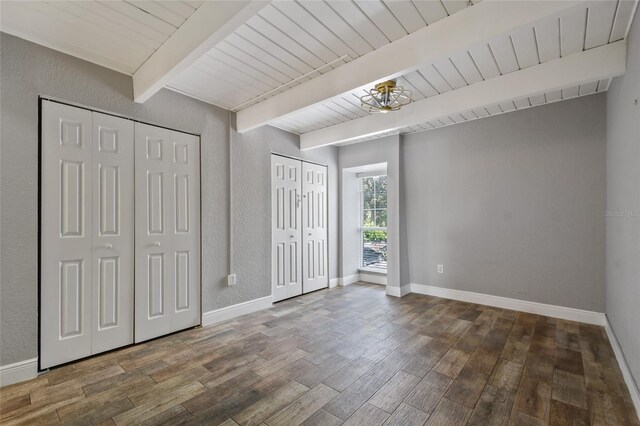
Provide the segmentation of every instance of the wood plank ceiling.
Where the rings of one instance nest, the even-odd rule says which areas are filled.
[[[168,88],[233,111],[241,110],[358,58],[473,5],[465,0],[276,0],[267,5],[170,82]],[[131,75],[202,5],[202,0],[174,1],[74,1],[44,2],[2,1],[1,6],[3,31]],[[626,35],[638,0],[589,1],[565,15],[548,19],[457,53],[398,78],[398,83],[411,91],[416,101],[623,39]],[[270,124],[291,132],[301,134],[367,116],[358,106],[362,88],[273,120]],[[484,107],[400,129],[399,133],[411,133],[607,90],[610,80],[588,82],[532,97]]]
[[[414,71],[399,78],[398,84],[410,90],[415,101],[458,89],[485,80],[606,44],[615,42],[625,38],[635,3],[626,1],[613,2],[595,2],[591,5],[574,11],[568,15],[543,21],[534,26],[509,34]],[[601,80],[565,88],[530,98],[518,99],[499,105],[488,105],[484,108],[446,117],[401,129],[402,134],[422,131],[511,111],[608,90],[610,80]],[[305,133],[367,115],[359,107],[359,97],[366,92],[361,89],[281,118],[271,123],[274,126],[299,134]]]
[[[133,74],[196,10],[205,0],[167,1],[128,1],[2,1],[0,5],[1,11],[1,27],[2,31],[127,74]]]
[[[309,1],[274,1],[209,52],[171,83],[170,88],[231,110],[240,110],[379,48],[417,30],[442,19],[467,7],[467,1],[459,0],[432,1],[416,0],[351,0]],[[365,114],[347,102],[343,105],[349,109],[348,117],[356,118]],[[330,119],[331,111],[313,120],[328,125],[335,122]],[[304,127],[296,127],[296,132],[303,131]]]

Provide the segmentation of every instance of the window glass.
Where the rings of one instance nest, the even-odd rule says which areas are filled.
[[[378,269],[382,272],[386,272],[387,264],[387,176],[360,177],[360,223],[361,245],[361,267]]]

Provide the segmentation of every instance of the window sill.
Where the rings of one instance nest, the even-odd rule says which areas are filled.
[[[382,275],[387,275],[387,270],[382,269],[378,268],[373,268],[361,267],[357,269],[359,272],[372,273]]]

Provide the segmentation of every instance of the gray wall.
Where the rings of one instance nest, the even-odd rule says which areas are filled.
[[[242,294],[241,298],[248,300],[271,295],[271,215],[270,152],[278,153],[328,165],[328,181],[329,245],[328,249],[330,278],[337,278],[338,262],[338,206],[337,147],[328,147],[300,153],[298,136],[272,127],[265,127],[241,134],[234,132],[232,138],[233,193],[238,195],[233,197],[234,261],[239,283],[248,283],[252,285],[237,288],[240,293],[250,289],[251,295]],[[233,294],[236,288],[230,288],[229,294]],[[234,296],[227,305],[239,298]],[[269,232],[259,232],[265,229]]]
[[[634,100],[640,100],[640,13],[636,12],[635,20],[628,39],[628,48],[627,67],[625,75],[614,80],[607,94],[607,208],[613,215],[607,217],[606,270],[607,283],[606,288],[606,312],[636,382],[640,383],[640,310],[637,305],[640,300],[640,105],[634,105]]]
[[[173,128],[201,134],[202,168],[203,310],[208,311],[270,294],[270,268],[269,255],[270,222],[263,217],[264,211],[270,212],[267,195],[270,148],[298,156],[298,137],[269,127],[258,129],[246,135],[233,137],[235,226],[234,235],[238,286],[227,288],[229,223],[228,214],[229,112],[164,89],[142,105],[132,102],[132,82],[130,77],[17,38],[3,33],[0,37],[0,118],[2,125],[0,132],[0,271],[0,366],[37,357],[37,265],[38,123],[38,95],[50,96]],[[336,187],[337,149],[329,148],[312,154],[315,158],[331,165],[330,178]],[[330,218],[334,226],[330,233],[334,258],[330,260],[334,273],[337,265],[337,250],[336,201],[329,199],[333,206]],[[243,212],[248,205],[254,212]]]
[[[403,143],[403,156],[408,245],[411,282],[601,312],[605,309],[605,253],[605,95],[601,94],[534,108],[406,136]],[[436,264],[444,264],[444,274],[437,274]]]

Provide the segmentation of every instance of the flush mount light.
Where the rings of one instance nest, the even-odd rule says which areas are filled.
[[[366,111],[372,113],[386,113],[398,110],[403,106],[411,103],[411,92],[405,89],[401,86],[396,86],[394,79],[377,84],[374,88],[369,90],[366,95],[360,97],[361,103],[361,108]]]

